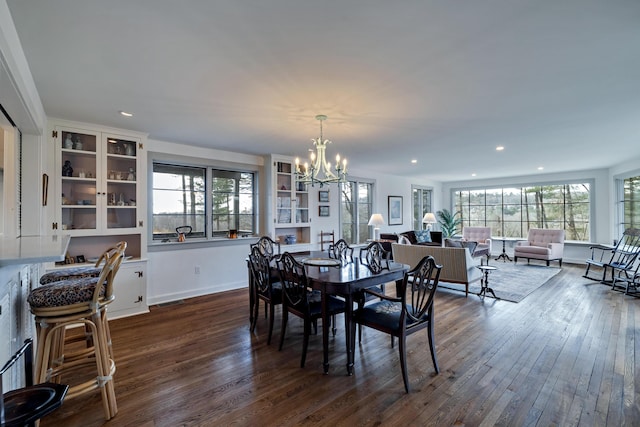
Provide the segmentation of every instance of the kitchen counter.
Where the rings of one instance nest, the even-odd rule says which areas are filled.
[[[0,238],[0,267],[11,265],[24,264],[31,264],[65,260],[64,259],[71,238],[68,234],[63,236],[24,236],[17,238]]]

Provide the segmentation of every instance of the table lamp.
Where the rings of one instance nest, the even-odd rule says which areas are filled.
[[[427,213],[426,212],[422,220],[423,223],[427,224],[427,230],[431,231],[432,227],[432,224],[434,224],[437,222],[434,214],[430,212]]]
[[[380,236],[380,231],[379,226],[384,225],[384,220],[381,214],[377,213],[373,213],[375,214],[372,214],[368,223],[369,226],[373,225],[374,227],[374,240],[379,240]]]

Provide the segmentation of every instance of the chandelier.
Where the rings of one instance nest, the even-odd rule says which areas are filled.
[[[324,184],[333,183],[346,182],[347,166],[347,159],[340,159],[340,154],[336,155],[335,173],[332,169],[331,163],[327,161],[325,156],[326,146],[332,141],[323,139],[323,133],[322,122],[327,119],[327,115],[318,115],[315,117],[320,123],[320,137],[312,140],[316,148],[317,153],[312,151],[310,155],[310,162],[306,162],[301,167],[299,158],[295,158],[296,182],[303,184],[311,184],[312,188],[317,183],[321,188]]]

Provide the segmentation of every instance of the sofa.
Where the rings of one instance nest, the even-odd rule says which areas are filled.
[[[410,230],[398,234],[392,233],[380,233],[380,240],[386,240],[395,242],[399,242],[400,238],[403,237],[407,239],[409,244],[413,245],[436,246],[442,246],[443,240],[442,232],[438,231],[420,231]],[[429,236],[427,240],[419,239],[418,233],[424,236]]]
[[[429,255],[434,257],[436,263],[442,265],[442,269],[439,277],[440,282],[454,283],[464,285],[465,296],[468,296],[469,288],[469,284],[481,279],[481,271],[476,267],[476,263],[471,256],[468,248],[459,248],[418,245],[405,245],[395,243],[391,244],[394,261],[410,265],[411,268],[415,267],[422,258]]]
[[[564,230],[553,229],[530,228],[528,234],[527,241],[518,241],[514,247],[514,262],[517,262],[518,258],[526,258],[528,263],[530,259],[545,260],[548,267],[552,260],[559,261],[559,266],[562,267],[562,262],[564,243]]]

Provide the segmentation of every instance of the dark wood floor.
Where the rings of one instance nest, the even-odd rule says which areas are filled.
[[[388,335],[365,329],[362,344],[356,352],[355,376],[345,376],[344,334],[341,326],[331,345],[331,368],[328,376],[321,373],[321,335],[312,336],[305,369],[299,368],[302,326],[298,319],[291,319],[283,352],[276,350],[280,316],[277,310],[274,343],[266,345],[266,321],[261,315],[255,334],[249,333],[247,289],[185,300],[182,304],[152,308],[149,314],[111,321],[117,367],[116,380],[119,414],[105,425],[115,426],[304,425],[394,425],[475,426],[486,425],[531,426],[605,426],[640,425],[640,299],[629,297],[581,277],[583,267],[565,266],[563,271],[520,303],[480,299],[453,291],[439,291],[436,298],[436,341],[441,373],[435,376],[424,334],[411,335],[408,346],[408,362],[412,392],[405,395],[396,349],[390,348]],[[42,426],[98,426],[104,424],[98,394],[66,401],[60,410],[43,420]]]

